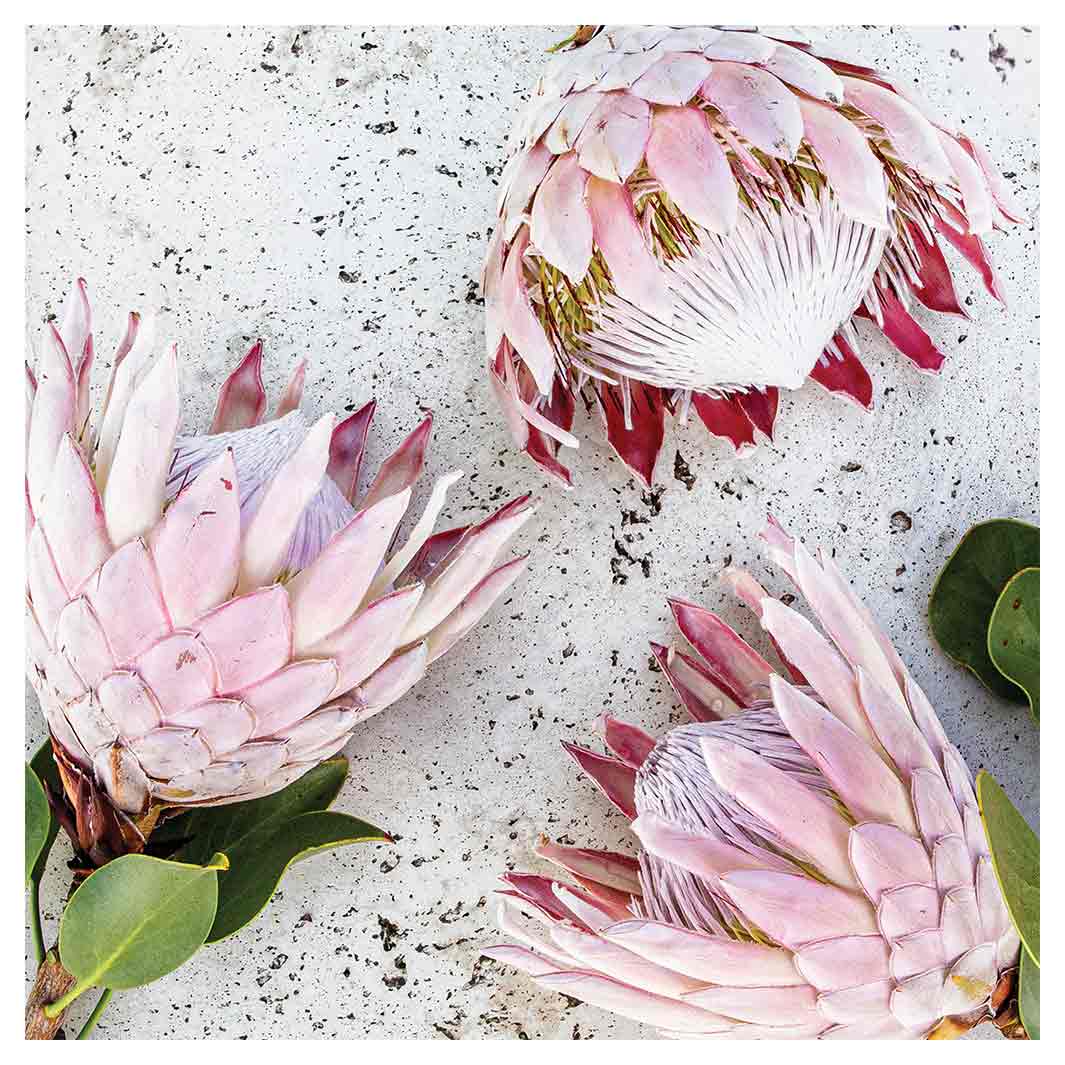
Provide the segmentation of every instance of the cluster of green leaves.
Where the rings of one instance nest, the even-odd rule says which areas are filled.
[[[928,607],[931,629],[943,650],[953,659],[973,672],[989,690],[1008,700],[1027,705],[1037,725],[1040,717],[1039,653],[1040,539],[1038,527],[1012,519],[997,519],[975,525],[962,539],[935,582]],[[1017,1003],[1023,1026],[1031,1038],[1039,1039],[1039,921],[1040,841],[991,775],[983,770],[977,776],[978,800],[995,871],[1011,917],[1022,943]]]
[[[928,616],[935,639],[950,657],[970,670],[992,691],[1011,702],[1027,703],[1037,724],[1039,720],[1039,586],[1040,540],[1038,527],[1012,519],[997,519],[978,524],[965,535],[946,564],[932,589]]]
[[[1039,1001],[1040,979],[1040,841],[993,777],[984,770],[977,775],[977,797],[994,867],[1010,916],[1022,942],[1019,979],[1018,1002],[1021,1021],[1030,1038],[1040,1039]]]
[[[287,788],[264,798],[222,806],[191,809],[163,823],[150,838],[151,854],[129,854],[113,860],[88,876],[71,896],[60,923],[59,952],[63,965],[75,979],[74,988],[51,1008],[57,1014],[91,986],[110,991],[145,985],[178,968],[206,943],[214,943],[239,931],[262,911],[291,863],[325,850],[359,842],[391,842],[384,832],[354,817],[329,810],[347,776],[347,759],[334,758],[317,766]],[[26,874],[34,909],[32,914],[39,957],[43,955],[36,904],[37,889],[58,827],[42,782],[60,786],[48,743],[26,768]]]

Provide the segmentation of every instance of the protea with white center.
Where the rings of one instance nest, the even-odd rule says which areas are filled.
[[[922,372],[937,372],[944,359],[912,313],[915,301],[930,310],[964,316],[942,248],[950,244],[975,268],[994,297],[1004,299],[981,240],[994,226],[1021,218],[1007,183],[980,146],[938,124],[927,108],[882,72],[817,53],[809,45],[747,30],[706,27],[582,28],[549,65],[512,134],[513,154],[500,180],[499,215],[485,263],[486,336],[489,374],[516,443],[549,473],[570,484],[558,447],[578,445],[571,431],[576,397],[599,409],[610,445],[637,476],[650,484],[668,411],[685,422],[693,409],[709,431],[741,449],[773,431],[780,388],[797,389],[807,378],[870,408],[873,383],[861,362],[854,317],[871,319]]]
[[[89,415],[89,381],[94,347],[86,285],[77,282],[57,326],[48,328],[36,371],[27,373],[32,403],[26,468],[28,673],[45,714],[68,800],[71,833],[81,850],[94,861],[141,846],[160,809],[243,800],[277,791],[344,745],[356,725],[398,699],[478,621],[523,570],[526,557],[499,562],[505,543],[534,512],[528,497],[516,499],[479,524],[432,532],[458,470],[438,478],[423,512],[403,538],[397,534],[424,459],[432,422],[428,416],[360,491],[360,467],[374,409],[372,402],[339,423],[329,414],[310,424],[299,410],[305,370],[301,362],[269,421],[260,373],[262,345],[257,342],[222,388],[209,435],[180,437],[177,348],[154,350],[149,325],[133,313],[114,360],[103,409],[94,424]]]
[[[627,819],[640,844],[638,857],[542,842],[538,853],[573,874],[574,883],[533,875],[506,874],[501,926],[517,943],[488,949],[487,954],[526,971],[541,985],[656,1027],[668,1035],[746,1038],[877,1038],[956,1034],[998,1013],[1010,991],[1019,945],[994,872],[968,769],[920,688],[828,556],[815,558],[772,522],[764,535],[772,558],[793,579],[829,638],[741,571],[727,571],[725,579],[761,619],[784,663],[778,671],[713,613],[686,602],[672,601],[673,616],[695,653],[653,645],[654,655],[694,722],[674,729],[659,741],[635,727],[604,716],[604,737],[615,758],[566,744],[569,753]]]

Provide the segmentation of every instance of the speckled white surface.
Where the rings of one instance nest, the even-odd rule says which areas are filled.
[[[754,537],[768,509],[803,537],[830,546],[929,692],[972,767],[989,767],[1038,824],[1038,738],[1022,712],[994,700],[931,645],[924,612],[931,581],[961,533],[976,520],[1005,514],[1035,520],[1038,506],[1038,34],[1022,29],[821,29],[812,35],[897,72],[991,150],[1032,219],[989,242],[1012,301],[1003,312],[968,272],[958,271],[972,323],[928,315],[922,320],[951,358],[940,378],[921,377],[870,333],[865,352],[876,383],[876,410],[868,415],[811,387],[785,398],[776,442],[738,461],[697,427],[667,437],[654,494],[641,493],[594,433],[576,458],[578,490],[566,496],[515,460],[481,374],[482,322],[476,287],[511,116],[543,63],[543,49],[569,32],[559,28],[188,29],[30,29],[27,90],[27,300],[32,324],[52,312],[75,274],[89,278],[98,311],[97,344],[106,360],[128,308],[156,306],[183,353],[189,423],[203,425],[222,377],[257,335],[267,341],[267,388],[278,389],[296,358],[310,355],[309,404],[315,413],[378,397],[374,455],[381,456],[430,406],[439,414],[429,473],[460,465],[467,473],[447,516],[479,513],[500,499],[535,488],[545,505],[522,537],[534,558],[515,594],[405,700],[365,726],[347,748],[353,770],[338,805],[394,832],[397,846],[347,849],[297,866],[258,922],[151,987],[116,995],[96,1037],[271,1037],[578,1038],[648,1035],[647,1030],[536,988],[478,954],[495,937],[491,896],[499,871],[539,866],[530,851],[540,830],[569,841],[617,847],[627,833],[559,749],[559,739],[595,742],[593,720],[606,708],[656,731],[681,718],[649,661],[647,640],[671,634],[664,596],[679,593],[719,608],[737,625],[751,627],[714,585],[725,560],[751,565],[775,592],[784,584],[762,564]],[[65,886],[63,841],[54,851],[45,893],[46,935],[53,938]],[[43,724],[30,696],[27,750],[39,743]],[[695,479],[688,487],[674,475],[678,448]]]

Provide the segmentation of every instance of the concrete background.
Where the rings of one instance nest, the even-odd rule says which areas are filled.
[[[933,577],[970,524],[995,515],[1036,519],[1038,502],[1038,34],[1022,28],[820,28],[813,36],[896,72],[991,149],[1032,219],[989,241],[1011,301],[1003,312],[963,268],[957,277],[974,319],[921,318],[951,357],[939,379],[922,377],[870,333],[865,355],[876,380],[876,410],[869,415],[812,387],[784,398],[776,441],[739,460],[696,426],[668,436],[653,495],[641,493],[593,431],[575,459],[578,491],[564,495],[511,455],[482,373],[482,312],[476,288],[511,117],[564,28],[31,28],[27,38],[26,152],[27,308],[33,333],[79,273],[89,279],[96,302],[98,357],[108,360],[128,308],[156,306],[183,354],[188,426],[205,426],[217,387],[256,335],[267,341],[267,385],[277,392],[298,357],[311,357],[306,405],[315,413],[378,397],[373,455],[382,456],[429,406],[439,414],[427,479],[455,465],[468,471],[446,515],[455,520],[532,488],[544,497],[543,510],[522,536],[533,562],[513,596],[404,700],[362,728],[347,748],[352,773],[337,805],[395,833],[397,846],[347,849],[298,865],[256,924],[148,988],[115,995],[96,1037],[265,1037],[574,1038],[647,1036],[641,1027],[546,992],[478,955],[496,936],[491,895],[498,872],[539,867],[531,851],[539,832],[590,845],[619,846],[626,831],[559,749],[560,738],[595,743],[593,720],[606,708],[657,731],[681,719],[661,677],[649,669],[648,640],[671,635],[665,595],[685,594],[750,627],[714,584],[725,560],[748,565],[776,592],[785,584],[764,566],[754,537],[769,509],[802,537],[828,546],[901,649],[973,768],[990,768],[1033,822],[1038,822],[1038,737],[1021,710],[996,701],[932,645],[925,608]],[[55,849],[45,892],[46,936],[53,937],[65,887],[63,841]],[[39,712],[30,700],[27,751],[44,735]],[[674,476],[678,450],[695,480],[687,485]]]

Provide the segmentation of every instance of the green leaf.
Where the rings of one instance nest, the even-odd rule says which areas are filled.
[[[1040,668],[1040,572],[1038,567],[1030,567],[1019,572],[1007,583],[999,597],[991,617],[987,639],[990,658],[1003,675],[1023,690],[1028,698],[1033,718],[1039,724]]]
[[[232,868],[220,885],[217,916],[207,939],[212,943],[234,933],[255,918],[267,904],[288,866],[298,859],[326,849],[361,842],[390,842],[384,832],[349,815],[326,812],[347,777],[348,764],[345,758],[335,758],[313,768],[301,778],[273,795],[233,805],[193,810],[166,826],[171,838],[187,840],[175,856],[182,860],[198,863],[217,850],[228,855]]]
[[[929,619],[933,634],[946,654],[976,674],[985,685],[1000,696],[1022,704],[1027,701],[1024,692],[1001,675],[988,654],[987,634],[991,616],[1002,589],[1013,575],[1026,568],[1039,565],[1039,528],[1013,519],[997,519],[976,525],[965,535],[944,567],[933,588],[929,605]]]
[[[179,967],[202,946],[214,920],[218,901],[218,873],[229,867],[225,854],[218,854],[205,866],[168,861],[140,854],[121,856],[92,873],[79,887],[68,903],[61,922],[59,944],[64,966],[77,979],[76,994],[93,985],[119,990],[150,983]]]
[[[380,830],[350,815],[329,811],[312,811],[280,823],[271,822],[253,830],[226,847],[233,865],[220,893],[217,915],[206,940],[212,943],[231,935],[252,921],[265,908],[285,872],[293,862],[319,852],[341,846],[364,842],[391,842],[390,838]]]
[[[994,868],[1012,920],[1024,945],[1035,963],[1039,965],[1040,893],[1040,841],[989,772],[981,770],[976,776],[977,796]]]
[[[29,764],[40,782],[54,791],[59,796],[64,792],[52,751],[51,740],[46,738],[31,760]],[[39,883],[43,875],[49,854],[56,838],[60,825],[49,804],[49,826],[48,833],[30,877],[35,883]]]
[[[1039,1040],[1040,1036],[1039,1004],[1040,998],[1040,969],[1026,949],[1022,950],[1020,966],[1018,1003],[1021,1022],[1030,1039]]]
[[[32,880],[34,871],[48,840],[51,830],[53,817],[50,805],[41,781],[28,763],[25,767],[25,880],[27,884]]]
[[[183,844],[179,855],[182,860],[200,864],[216,851],[228,852],[231,843],[251,831],[269,823],[281,823],[305,812],[327,809],[335,799],[347,776],[349,762],[340,756],[319,764],[281,791],[262,798],[222,806],[196,808],[165,822],[152,835],[152,844],[170,842]]]

